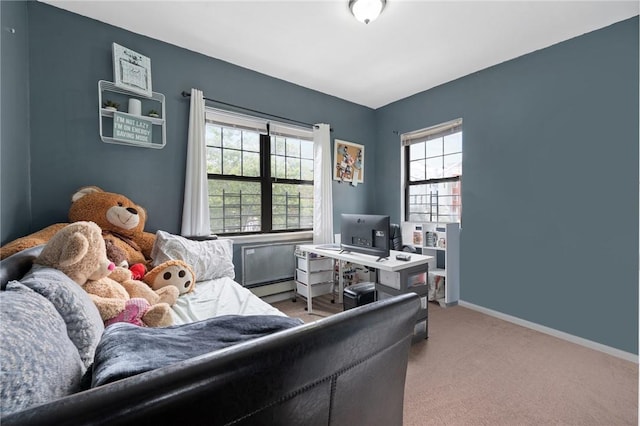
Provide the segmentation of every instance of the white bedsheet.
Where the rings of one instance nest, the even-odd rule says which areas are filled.
[[[277,315],[286,316],[285,314],[267,303],[230,278],[225,277],[217,279],[197,282],[193,292],[180,296],[171,311],[175,325],[198,321],[217,316],[226,315]]]

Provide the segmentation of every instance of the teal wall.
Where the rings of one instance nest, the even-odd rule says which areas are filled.
[[[178,233],[180,229],[183,196],[189,101],[180,94],[194,87],[202,90],[207,97],[308,123],[329,123],[333,130],[331,137],[365,144],[371,155],[375,155],[373,118],[374,110],[162,42],[139,35],[38,2],[18,2],[9,6],[2,2],[2,8],[13,9],[28,18],[28,49],[25,41],[21,55],[28,53],[29,72],[19,69],[12,70],[20,84],[29,84],[31,92],[18,90],[21,97],[15,110],[3,109],[3,123],[30,117],[30,155],[22,152],[29,142],[24,140],[29,134],[22,125],[23,142],[3,138],[3,146],[21,142],[22,150],[2,158],[12,164],[11,175],[2,181],[3,204],[6,191],[31,191],[31,220],[25,212],[14,209],[2,230],[2,243],[55,222],[66,221],[71,194],[82,185],[97,185],[106,190],[123,193],[145,207],[150,212],[146,230],[153,231],[160,229]],[[167,145],[161,150],[106,144],[100,140],[98,128],[98,79],[113,81],[112,50],[113,41],[151,58],[153,90],[166,95]],[[355,189],[334,183],[334,196],[338,207],[334,214],[338,219],[340,211],[366,211],[374,183],[370,181]],[[32,169],[29,181],[21,171]],[[5,103],[5,84],[3,76],[2,96]],[[27,115],[22,100],[29,101]]]
[[[29,80],[28,17],[25,3],[17,2],[0,2],[0,49],[2,56],[0,74],[1,83],[0,100],[0,230],[2,242],[9,241],[24,235],[30,231],[29,225],[31,215],[29,173],[30,130],[29,123]]]
[[[334,182],[334,219],[342,212],[389,213],[394,221],[400,221],[400,154],[398,134],[460,117],[464,118],[463,211],[461,242],[461,298],[466,301],[629,352],[638,352],[638,17],[504,63],[410,97],[376,111],[36,2],[0,2],[2,26],[19,29],[11,38],[2,33],[2,152],[0,244],[58,221],[66,221],[70,195],[81,185],[94,185],[125,194],[146,207],[150,214],[147,230],[180,231],[189,102],[179,94],[196,86],[209,97],[302,121],[331,123],[334,138],[366,144],[366,180],[356,188]],[[112,80],[111,42],[116,42],[151,57],[154,90],[167,96],[167,145],[162,151],[101,143],[98,133],[97,80]]]
[[[399,134],[461,117],[463,121],[463,155],[461,257],[461,300],[633,353],[638,353],[638,177],[639,142],[638,75],[638,21],[637,17],[484,70],[386,106],[376,111],[378,146],[377,166],[390,168],[389,180],[380,181],[375,204],[395,206],[396,221],[400,214],[400,196],[397,183],[400,178]]]

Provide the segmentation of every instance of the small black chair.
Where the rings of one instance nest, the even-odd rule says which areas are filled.
[[[399,224],[395,224],[391,223],[390,226],[390,249],[392,250],[409,252],[416,253],[416,249],[412,246],[407,245],[403,245],[402,237],[401,228]]]

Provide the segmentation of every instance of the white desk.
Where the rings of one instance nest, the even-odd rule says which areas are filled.
[[[434,260],[433,256],[428,256],[415,253],[410,253],[391,250],[389,257],[378,261],[378,257],[359,253],[345,252],[341,252],[337,250],[322,249],[315,245],[299,245],[300,250],[331,258],[386,271],[395,272],[421,265],[425,265],[427,269],[429,261]],[[338,292],[338,302],[342,304],[343,298],[344,280],[342,266],[341,262],[338,262],[339,266],[338,277],[339,275]],[[411,258],[409,261],[401,261],[396,259],[396,254],[410,254]]]

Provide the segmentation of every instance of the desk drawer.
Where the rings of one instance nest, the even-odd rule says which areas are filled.
[[[303,271],[310,272],[322,271],[333,270],[333,259],[329,258],[320,257],[316,258],[303,258],[297,257],[297,268]]]
[[[296,280],[296,290],[298,294],[305,298],[314,297],[323,295],[331,293],[333,284],[332,282],[328,282],[311,285],[307,285]],[[309,295],[309,288],[311,292],[311,295]]]
[[[311,285],[329,281],[332,282],[333,280],[333,271],[331,270],[327,271],[309,272],[304,271],[300,269],[296,269],[296,280],[304,284]]]

